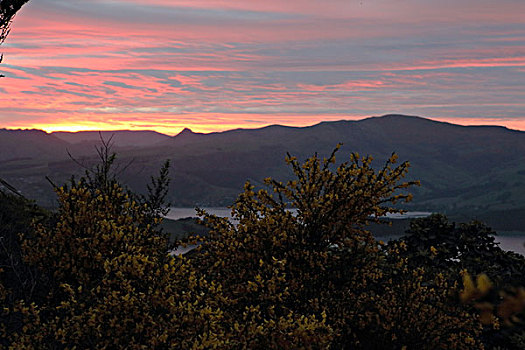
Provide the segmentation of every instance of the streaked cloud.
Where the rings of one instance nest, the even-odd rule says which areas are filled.
[[[277,1],[171,0],[32,0],[16,18],[11,35],[2,49],[6,56],[0,70],[7,76],[0,81],[0,125],[7,127],[41,127],[47,130],[76,129],[153,128],[173,135],[186,126],[198,131],[222,130],[234,127],[253,127],[276,123],[306,125],[325,120],[350,119],[389,113],[415,114],[460,123],[499,124],[525,129],[525,2],[516,0],[399,1],[395,0],[332,0],[323,2],[312,0]]]

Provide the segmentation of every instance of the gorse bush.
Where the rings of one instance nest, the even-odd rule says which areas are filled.
[[[31,233],[23,239],[24,262],[38,271],[45,296],[36,303],[31,300],[20,299],[8,306],[6,312],[19,320],[17,324],[4,325],[4,335],[13,348],[174,348],[207,348],[209,344],[220,345],[226,338],[215,325],[221,313],[216,303],[222,299],[215,297],[216,287],[207,284],[189,268],[185,259],[168,255],[168,237],[155,228],[160,218],[152,215],[156,210],[150,202],[141,203],[120,186],[109,172],[113,157],[106,157],[104,167],[95,169],[95,173],[56,189],[59,205],[55,223],[50,225],[35,224]],[[157,188],[165,185],[165,168],[155,183]],[[150,193],[156,197],[164,191],[158,189]]]
[[[0,318],[3,346],[14,348],[59,349],[63,348],[208,349],[298,349],[332,348],[383,349],[480,349],[494,344],[487,340],[492,335],[519,342],[520,332],[504,334],[493,326],[486,325],[479,308],[469,302],[475,298],[460,298],[465,292],[460,276],[483,259],[500,254],[494,242],[484,236],[490,231],[478,225],[455,227],[439,216],[415,222],[406,236],[387,245],[375,240],[365,225],[388,213],[400,212],[394,204],[411,199],[406,189],[416,182],[402,182],[410,164],[398,162],[394,154],[381,169],[374,170],[371,158],[352,154],[347,162],[336,165],[336,149],[327,159],[314,156],[302,163],[290,155],[286,159],[296,177],[287,183],[265,179],[270,191],[256,190],[249,182],[232,207],[233,222],[201,212],[203,221],[211,230],[207,238],[195,237],[174,244],[197,243],[196,251],[184,256],[173,256],[167,235],[158,228],[165,206],[169,164],[162,168],[159,177],[154,178],[146,196],[137,196],[121,186],[111,171],[114,158],[106,149],[100,152],[102,164],[81,178],[55,189],[60,207],[51,220],[24,221],[23,236],[15,235],[20,250],[19,261],[33,276],[35,293],[19,293],[13,288],[11,267],[2,267],[0,297],[4,304]],[[511,285],[519,280],[516,272],[509,277],[493,280]],[[488,263],[472,273],[486,268],[489,274],[502,272]],[[515,256],[501,256],[497,262],[519,262]],[[475,237],[480,232],[487,249],[475,248],[480,241]]]
[[[50,229],[38,225],[34,237],[25,241],[24,246],[28,263],[37,267],[45,277],[51,281],[48,297],[45,303],[27,315],[32,320],[16,337],[15,344],[26,344],[39,347],[94,347],[101,348],[108,347],[153,348],[157,346],[182,346],[187,348],[205,346],[209,340],[215,342],[218,335],[214,333],[213,318],[221,315],[213,300],[205,300],[214,292],[186,266],[184,259],[166,254],[166,237],[157,234],[145,220],[147,208],[131,200],[117,184],[106,193],[90,192],[80,184],[69,189],[57,189],[61,206],[56,226]]]
[[[393,348],[407,346],[446,348],[469,348],[481,345],[477,339],[480,328],[475,316],[463,311],[458,303],[450,303],[455,286],[449,286],[444,281],[432,287],[422,286],[424,270],[411,268],[404,260],[394,261],[394,250],[386,251],[364,227],[370,221],[377,221],[379,217],[387,213],[400,212],[391,205],[400,200],[410,200],[410,195],[401,191],[415,182],[400,182],[409,167],[407,162],[395,167],[397,158],[394,154],[378,172],[371,167],[372,158],[352,154],[350,160],[332,170],[335,160],[335,153],[323,160],[315,156],[302,163],[291,157],[286,158],[295,174],[295,179],[285,184],[271,179],[264,180],[273,193],[262,190],[256,192],[249,183],[232,208],[232,218],[238,222],[234,225],[225,219],[202,214],[211,231],[193,261],[197,269],[210,280],[220,280],[223,285],[223,293],[233,301],[226,306],[232,322],[248,317],[264,320],[286,316],[292,311],[302,317],[314,317],[329,328],[318,328],[329,336],[329,344],[334,348]],[[270,334],[262,340],[274,340],[275,331],[270,329]],[[264,342],[265,346],[279,348],[279,343]],[[291,206],[296,212],[288,211]]]

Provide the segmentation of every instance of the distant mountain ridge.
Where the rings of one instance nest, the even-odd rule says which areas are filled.
[[[5,161],[23,158],[32,158],[36,157],[43,158],[51,158],[62,157],[66,155],[65,149],[68,145],[68,143],[41,130],[34,129],[24,130],[16,130],[0,129],[0,162]]]
[[[96,144],[100,143],[101,139],[108,141],[110,140],[117,147],[148,147],[167,140],[170,136],[154,131],[146,130],[137,131],[123,130],[119,130],[115,131],[90,131],[68,132],[54,132],[50,134],[60,139],[72,144],[87,143],[91,144],[95,143]]]
[[[502,211],[525,216],[525,132],[492,126],[461,126],[413,116],[388,115],[355,121],[323,122],[309,127],[293,127],[274,125],[256,129],[239,129],[206,134],[195,133],[187,128],[174,137],[150,132],[114,132],[116,151],[123,164],[132,163],[122,177],[132,188],[142,191],[150,175],[155,173],[165,159],[171,159],[173,180],[170,195],[173,204],[181,206],[221,206],[231,204],[247,179],[260,186],[263,178],[269,176],[284,180],[292,176],[283,161],[287,151],[301,159],[313,154],[328,155],[338,142],[345,144],[338,155],[338,161],[346,160],[350,152],[358,152],[363,155],[370,154],[376,158],[378,167],[393,151],[397,153],[402,161],[409,160],[412,166],[408,176],[422,180],[421,188],[413,189],[415,199],[408,209],[466,213],[472,216],[481,217]],[[99,133],[38,133],[34,131],[19,131],[21,136],[4,138],[6,131],[0,130],[0,175],[32,197],[48,203],[53,196],[50,190],[42,190],[48,185],[40,179],[47,175],[59,182],[82,170],[60,148],[67,148],[72,155],[88,163],[93,162],[94,146]],[[8,155],[22,137],[36,140],[26,143],[25,151]],[[31,157],[32,144],[35,155]]]

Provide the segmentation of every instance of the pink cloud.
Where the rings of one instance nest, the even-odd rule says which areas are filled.
[[[6,62],[0,68],[7,77],[0,82],[0,123],[4,126],[40,126],[50,130],[58,128],[134,128],[147,124],[172,134],[181,127],[190,126],[198,131],[212,131],[234,127],[286,123],[292,125],[307,125],[317,121],[383,114],[393,111],[434,116],[462,122],[498,122],[522,128],[525,111],[525,47],[522,17],[525,3],[505,0],[496,4],[487,0],[444,1],[437,3],[415,1],[355,1],[337,0],[326,2],[307,0],[292,1],[172,0],[123,0],[110,2],[54,1],[31,2],[18,16],[8,41],[2,48]]]

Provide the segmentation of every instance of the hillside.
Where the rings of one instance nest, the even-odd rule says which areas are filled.
[[[137,131],[121,130],[119,131],[91,131],[69,132],[53,132],[52,135],[71,144],[95,145],[100,144],[101,138],[104,140],[111,140],[111,143],[116,147],[150,147],[169,139],[171,137],[154,131],[145,130],[143,131]]]
[[[118,150],[121,164],[131,164],[122,175],[124,181],[137,190],[143,190],[150,175],[155,173],[165,159],[170,159],[173,165],[172,174],[171,203],[180,206],[222,206],[231,204],[247,179],[260,186],[262,178],[269,176],[285,180],[291,175],[283,160],[287,151],[301,159],[316,152],[326,156],[338,142],[345,143],[337,159],[343,162],[350,152],[374,155],[377,167],[394,151],[399,154],[401,160],[409,160],[411,164],[410,178],[421,179],[422,187],[412,190],[416,196],[408,209],[444,212],[482,218],[496,218],[503,212],[511,212],[525,217],[525,132],[510,130],[502,127],[474,126],[468,127],[433,121],[418,117],[395,115],[388,115],[356,121],[324,122],[313,126],[300,128],[275,125],[257,129],[237,129],[219,133],[199,134],[187,129],[172,138],[161,134],[159,142],[144,146],[139,142]],[[42,187],[50,186],[36,178],[33,170],[15,162],[2,163],[0,175],[31,196],[49,204],[53,193],[42,193]],[[37,174],[41,179],[46,174],[60,182],[73,173],[80,171],[79,166],[66,157],[61,157],[52,152],[42,153]],[[75,152],[75,144],[64,142],[64,135],[46,134],[54,141],[52,149],[69,146],[73,154],[89,164],[91,160],[85,158],[85,147]],[[57,136],[62,136],[62,144],[57,144]],[[525,226],[520,222],[510,226]]]
[[[41,130],[14,130],[0,129],[0,162],[10,162],[19,160],[56,159],[64,158],[67,154],[66,150],[68,143]]]

